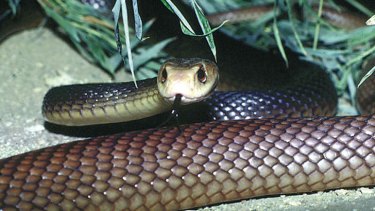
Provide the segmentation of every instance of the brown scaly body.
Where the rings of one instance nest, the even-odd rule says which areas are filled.
[[[102,137],[60,145],[17,156],[0,161],[0,207],[29,210],[33,208],[75,210],[79,209],[124,210],[171,210],[191,208],[221,202],[271,194],[306,192],[347,187],[375,185],[375,116],[363,116],[361,117],[343,117],[304,119],[231,121],[201,123],[184,126],[181,133],[176,128],[162,129],[154,129]]]

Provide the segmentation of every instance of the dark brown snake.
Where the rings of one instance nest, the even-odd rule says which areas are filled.
[[[257,196],[307,192],[348,187],[371,186],[375,184],[375,115],[371,114],[366,116],[346,117],[326,117],[215,121],[181,126],[181,132],[176,128],[151,129],[100,137],[55,146],[0,160],[0,208],[7,210],[33,210],[37,209],[58,210],[172,210],[193,208],[227,201],[244,199]]]

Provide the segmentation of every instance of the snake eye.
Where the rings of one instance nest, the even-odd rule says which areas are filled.
[[[206,71],[205,71],[203,66],[201,66],[197,72],[197,76],[198,80],[202,83],[204,83],[208,80],[207,79]]]
[[[167,72],[165,68],[162,70],[161,77],[161,82],[164,83],[165,83],[166,79],[167,81],[167,75],[168,77]]]

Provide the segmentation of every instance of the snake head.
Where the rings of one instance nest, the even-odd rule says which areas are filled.
[[[218,67],[215,63],[209,60],[194,58],[179,58],[177,59],[171,59],[166,61],[161,67],[158,73],[157,81],[159,93],[163,96],[165,100],[172,102],[174,101],[177,95],[181,95],[181,104],[188,104],[201,101],[213,93],[218,83],[219,79]]]

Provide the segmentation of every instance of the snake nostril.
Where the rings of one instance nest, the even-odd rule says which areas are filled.
[[[197,72],[197,76],[198,80],[202,83],[205,83],[207,80],[207,76],[206,71],[205,71],[203,66],[201,66]]]

